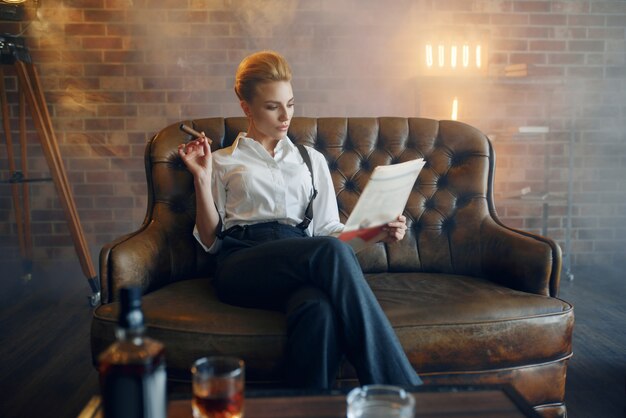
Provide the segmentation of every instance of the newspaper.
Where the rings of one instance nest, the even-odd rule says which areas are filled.
[[[395,220],[403,212],[415,182],[426,161],[421,158],[401,163],[384,166],[379,166],[375,168],[358,201],[346,222],[343,232],[337,237],[341,240],[348,242],[357,251],[376,241],[381,234],[383,228],[386,224]]]

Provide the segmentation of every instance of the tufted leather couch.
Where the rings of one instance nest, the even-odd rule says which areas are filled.
[[[358,254],[367,278],[396,331],[413,365],[427,384],[491,384],[510,383],[545,417],[565,416],[564,395],[567,362],[572,354],[573,307],[557,297],[561,267],[561,250],[551,239],[508,228],[499,221],[493,201],[495,152],[486,136],[472,127],[458,122],[411,118],[294,118],[288,134],[293,141],[316,147],[328,158],[342,220],[347,218],[374,167],[424,156],[427,163],[420,175],[405,211],[410,229],[402,242],[391,245],[378,244]],[[214,268],[214,257],[204,253],[191,235],[195,217],[193,180],[176,153],[177,145],[187,139],[175,123],[156,134],[147,145],[145,159],[148,188],[148,206],[144,222],[138,230],[102,247],[100,261],[102,303],[94,312],[91,335],[93,359],[114,340],[118,290],[122,285],[139,284],[145,289],[143,303],[149,335],[166,343],[169,377],[172,381],[188,380],[188,368],[194,359],[207,354],[225,353],[242,357],[247,363],[247,378],[250,385],[277,382],[276,367],[285,343],[284,317],[279,313],[224,305],[216,299],[209,279]],[[213,150],[229,145],[246,126],[245,118],[209,118],[184,122],[213,138]],[[354,372],[348,363],[340,371],[339,384],[356,384]]]

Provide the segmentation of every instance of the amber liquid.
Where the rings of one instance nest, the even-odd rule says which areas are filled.
[[[119,342],[114,344],[99,357],[100,382],[104,415],[105,418],[134,418],[138,417],[153,418],[165,418],[167,409],[166,386],[166,371],[163,345],[146,338],[143,344],[133,344],[126,342]]]
[[[218,390],[214,391],[210,390],[209,393],[198,393],[195,390],[192,400],[193,418],[241,418],[243,414],[244,397],[243,390],[243,382],[232,382],[234,387],[231,386],[231,390],[223,391]],[[219,389],[214,386],[212,389]]]

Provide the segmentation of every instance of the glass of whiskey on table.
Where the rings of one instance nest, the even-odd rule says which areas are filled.
[[[193,418],[239,418],[243,417],[245,371],[244,362],[236,357],[215,356],[201,358],[195,361],[191,369],[192,373],[192,387],[193,393],[192,402]]]

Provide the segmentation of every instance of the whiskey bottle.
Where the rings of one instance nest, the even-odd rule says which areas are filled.
[[[120,289],[120,307],[118,325],[116,331],[116,341],[99,356],[98,363],[104,418],[165,418],[167,406],[166,387],[166,372],[164,347],[162,343],[144,336],[144,319],[141,307],[141,289],[137,287],[129,287]]]

